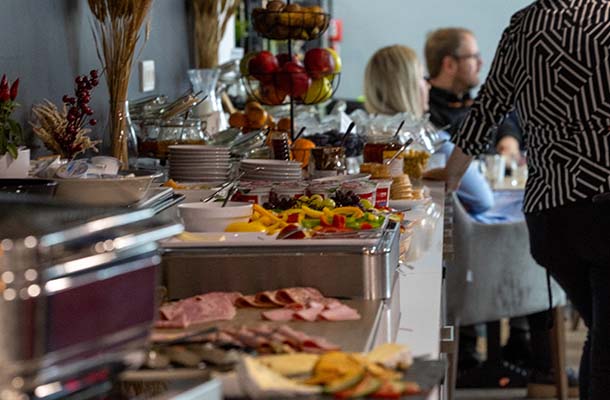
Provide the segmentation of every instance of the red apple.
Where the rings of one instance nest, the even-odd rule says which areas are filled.
[[[264,83],[269,83],[273,81],[273,73],[279,70],[278,62],[275,56],[271,52],[267,51],[261,51],[250,59],[248,66],[249,74]]]
[[[335,71],[335,60],[332,54],[327,49],[321,48],[316,48],[306,51],[304,62],[307,72],[312,78],[317,79],[330,75]]]
[[[296,55],[292,55],[292,58],[289,54],[285,53],[281,53],[276,56],[278,63],[280,68],[284,66],[284,64],[290,61],[292,61],[298,64],[300,64]]]
[[[307,91],[311,82],[311,81],[304,68],[297,63],[292,61],[288,61],[277,75],[276,81],[278,89],[287,93],[294,98],[299,98],[304,95]]]
[[[284,100],[288,93],[280,89],[278,85],[271,84],[261,84],[260,91],[260,99],[263,103],[271,105],[276,105],[283,104]]]

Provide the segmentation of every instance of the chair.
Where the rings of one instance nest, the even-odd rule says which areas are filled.
[[[480,223],[471,218],[455,194],[452,195],[453,209],[453,235],[454,258],[447,268],[446,280],[447,294],[447,314],[450,321],[457,329],[460,325],[467,325],[497,321],[503,318],[522,316],[546,310],[549,305],[545,270],[536,264],[530,254],[527,226],[525,222],[494,224],[486,224]],[[552,331],[552,342],[554,357],[554,367],[556,371],[565,371],[564,347],[565,343],[562,335],[563,321],[560,317]],[[552,281],[553,306],[557,308],[554,315],[561,316],[561,307],[566,303],[566,296],[559,286]],[[558,373],[563,379],[557,380],[559,399],[567,399],[567,384],[564,373]],[[455,387],[456,365],[449,370],[450,387]],[[497,340],[498,344],[492,355],[499,358],[499,335]],[[457,354],[450,359],[457,360]]]

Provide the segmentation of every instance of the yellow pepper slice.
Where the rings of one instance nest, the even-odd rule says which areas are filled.
[[[311,218],[319,218],[325,214],[321,211],[317,211],[308,207],[305,204],[304,206],[303,204],[302,209],[306,216],[310,217]]]
[[[327,207],[324,207],[323,210],[322,210],[325,216],[332,218],[334,217],[334,211]]]
[[[276,223],[280,223],[282,227],[287,225],[287,223],[259,205],[254,203],[253,207],[254,211],[258,212],[259,213],[264,217],[268,218],[272,221]]]
[[[332,211],[336,214],[346,215],[350,215],[356,218],[360,218],[365,215],[364,214],[364,213],[360,208],[351,206],[349,207],[344,207],[336,208]]]

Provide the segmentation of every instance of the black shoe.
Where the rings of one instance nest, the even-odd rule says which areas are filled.
[[[459,370],[456,382],[456,388],[526,388],[528,381],[528,371],[520,367],[505,361],[492,363],[485,361],[478,367],[465,370]]]
[[[458,355],[458,370],[467,370],[479,367],[481,365],[481,361],[478,353],[474,352],[463,352],[465,353],[460,352]]]
[[[502,347],[502,358],[510,363],[526,368],[531,368],[531,358],[532,356],[529,342],[526,335],[511,335],[505,346]]]
[[[537,370],[532,370],[529,377],[529,381],[527,387],[527,398],[557,398],[557,393],[554,372],[549,370],[545,372]],[[571,398],[579,398],[579,386],[577,373],[572,368],[566,368],[566,372],[568,380],[568,396]]]

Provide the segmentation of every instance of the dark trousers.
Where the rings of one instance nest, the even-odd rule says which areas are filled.
[[[585,202],[526,215],[529,230],[532,255],[537,262],[546,268],[565,291],[571,301],[581,315],[589,330],[581,361],[579,378],[581,399],[597,400],[608,399],[610,391],[610,203],[597,204]]]

